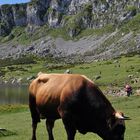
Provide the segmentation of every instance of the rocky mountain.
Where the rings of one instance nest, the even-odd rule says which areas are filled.
[[[136,24],[140,21],[139,15],[140,11],[140,0],[77,0],[33,0],[30,2],[25,4],[3,5],[0,6],[0,50],[1,48],[0,58],[12,56],[17,56],[23,54],[31,53],[44,56],[48,55],[52,55],[55,57],[63,57],[75,55],[84,56],[89,60],[96,58],[115,57],[121,54],[139,50],[139,43],[140,41],[139,32],[136,33],[137,28],[134,28],[133,23]],[[46,33],[50,29],[58,29],[63,28],[66,32],[72,39],[78,35],[85,30],[91,30],[104,29],[108,26],[112,28],[111,32],[105,33],[98,35],[95,34],[91,36],[81,38],[80,40],[72,41],[66,41],[60,37],[56,39],[51,37]],[[12,38],[19,38],[23,32],[19,33],[19,31],[17,36],[13,33],[15,28],[24,27],[24,33],[28,35],[27,39],[31,35],[33,36],[39,28],[46,27],[48,30],[43,30],[46,32],[45,36],[41,36],[36,39],[31,41],[28,45],[23,45],[19,43],[14,43]],[[127,25],[127,30],[122,27],[126,27]],[[44,34],[42,30],[40,34]],[[9,46],[8,50],[6,46]],[[133,27],[132,30],[129,28]]]

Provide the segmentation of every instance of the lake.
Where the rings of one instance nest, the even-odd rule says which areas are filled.
[[[6,85],[0,85],[0,105],[13,104],[28,104],[28,87],[24,85],[25,86],[21,85],[23,86]]]

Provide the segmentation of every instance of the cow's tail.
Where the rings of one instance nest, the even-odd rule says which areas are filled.
[[[31,94],[29,94],[29,106],[30,110],[33,123],[37,123],[40,122],[40,116],[36,105],[36,101],[35,97]]]

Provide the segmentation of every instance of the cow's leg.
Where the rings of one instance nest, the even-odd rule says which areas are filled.
[[[61,116],[63,123],[64,124],[67,135],[67,140],[74,140],[74,139],[76,132],[76,131],[73,120],[72,119],[71,114],[67,113],[67,111],[64,111],[61,107],[60,105],[58,108],[59,115]]]
[[[32,125],[32,130],[33,128],[32,135],[32,140],[36,140],[36,134],[37,122],[33,122]]]
[[[76,134],[76,130],[74,126],[73,127],[73,122],[72,122],[68,119],[64,118],[62,119],[67,133],[67,140],[74,140],[75,134]]]
[[[40,118],[39,113],[36,107],[35,97],[34,99],[34,97],[30,95],[29,98],[29,106],[31,114],[32,120],[32,140],[36,140],[36,135],[37,123],[40,122]]]
[[[54,140],[53,134],[52,130],[54,126],[54,121],[56,120],[52,119],[47,119],[46,122],[46,126],[49,138],[49,140]]]
[[[62,117],[63,123],[64,124],[67,134],[67,140],[74,140],[75,134],[76,134],[76,130],[73,122],[70,116],[72,115],[68,114],[66,116],[66,114]]]
[[[40,122],[40,119],[38,118],[39,117],[38,114],[35,114],[33,115],[33,113],[31,112],[31,115],[32,115],[32,140],[36,140],[36,129],[37,129],[37,124],[38,124],[38,122]],[[33,117],[34,116],[34,117]],[[38,117],[37,117],[38,116]]]

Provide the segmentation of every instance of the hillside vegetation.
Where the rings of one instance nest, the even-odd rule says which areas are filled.
[[[28,77],[36,77],[37,73],[41,71],[43,72],[50,73],[64,73],[66,69],[71,69],[69,70],[73,73],[83,74],[85,75],[94,81],[99,85],[104,87],[111,86],[109,85],[123,88],[123,86],[127,83],[131,84],[135,90],[140,88],[140,66],[139,64],[140,60],[140,56],[131,54],[131,55],[127,56],[123,56],[115,59],[103,61],[99,61],[90,63],[79,63],[69,64],[61,62],[48,59],[48,60],[45,59],[43,60],[32,56],[32,57],[24,59],[24,60],[28,60],[29,59],[31,61],[25,61],[29,63],[25,63],[22,59],[18,59],[17,61],[7,61],[1,60],[0,63],[1,63],[0,68],[1,66],[0,73],[3,81],[12,81],[12,79],[21,79],[21,83],[26,83],[30,81],[26,80],[30,78]]]

